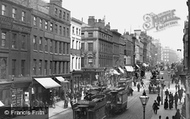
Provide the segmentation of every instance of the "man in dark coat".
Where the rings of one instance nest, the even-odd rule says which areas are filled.
[[[160,106],[161,98],[159,94],[158,93],[157,100],[159,106]]]
[[[155,101],[157,100],[155,100],[152,107],[153,109],[155,114],[157,114],[157,110],[159,109],[159,106],[157,102]]]
[[[177,109],[178,97],[179,99],[177,92],[176,92],[174,96],[175,102],[175,109]]]
[[[139,93],[140,90],[140,84],[138,82],[137,87]]]
[[[168,89],[166,89],[165,94],[167,98],[169,97],[169,93]]]

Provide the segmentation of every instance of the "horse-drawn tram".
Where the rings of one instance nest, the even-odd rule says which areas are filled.
[[[106,117],[105,110],[106,100],[105,95],[96,95],[95,97],[90,99],[90,98],[88,99],[79,101],[76,106],[73,110],[73,119],[104,119]]]

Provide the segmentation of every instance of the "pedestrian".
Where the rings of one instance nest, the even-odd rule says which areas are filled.
[[[168,89],[166,89],[165,94],[167,98],[169,97],[169,93]]]
[[[172,116],[172,119],[175,119],[175,116]]]
[[[181,105],[181,100],[183,96],[183,89],[182,88],[178,90],[178,94],[180,103]]]
[[[159,106],[157,102],[156,101],[155,99],[152,107],[155,114],[157,114],[157,110],[159,109]]]
[[[161,115],[159,115],[159,119],[161,119]]]
[[[164,103],[164,109],[166,110],[168,107],[168,100],[166,96]]]
[[[168,115],[166,118],[167,119],[169,119]]]
[[[161,97],[158,93],[157,100],[159,106],[160,106],[161,98]]]
[[[176,92],[174,96],[175,102],[175,109],[177,109],[178,99],[179,98],[177,92]]]
[[[138,82],[137,87],[139,93],[140,90],[140,84]]]
[[[178,108],[177,111],[175,115],[175,119],[180,119],[181,117],[180,110]]]
[[[176,92],[178,87],[177,84],[175,84]]]

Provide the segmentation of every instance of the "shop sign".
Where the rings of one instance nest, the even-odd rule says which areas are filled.
[[[145,22],[143,25],[144,30],[146,30],[147,31],[155,28],[157,32],[158,31],[164,30],[164,29],[169,27],[178,25],[178,20],[180,20],[180,18],[174,15],[176,14],[173,12],[177,11],[174,9],[173,10],[169,10],[156,15],[157,14],[152,13],[146,14],[143,16],[143,18]]]
[[[23,90],[21,89],[12,89],[12,107],[22,107],[22,102],[23,102],[22,98],[23,100]]]

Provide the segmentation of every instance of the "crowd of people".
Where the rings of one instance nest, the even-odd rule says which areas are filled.
[[[165,96],[164,103],[164,109],[167,110],[172,110],[173,108],[177,110],[176,111],[175,115],[173,115],[171,119],[181,119],[180,109],[178,108],[178,104],[181,104],[182,102],[183,95],[184,91],[183,87],[181,87],[180,83],[179,85],[179,80],[180,79],[175,78],[177,79],[173,81],[174,82],[175,82],[175,87],[176,89],[174,94],[167,88],[165,91],[164,95],[165,94],[164,98]],[[160,106],[161,98],[159,92],[158,95],[154,102],[152,106],[154,113],[157,114],[157,110],[158,111],[160,107],[158,106]],[[160,114],[159,119],[163,118],[162,117]],[[170,119],[168,115],[166,118],[166,119]],[[178,80],[177,82],[176,80],[177,80]]]

